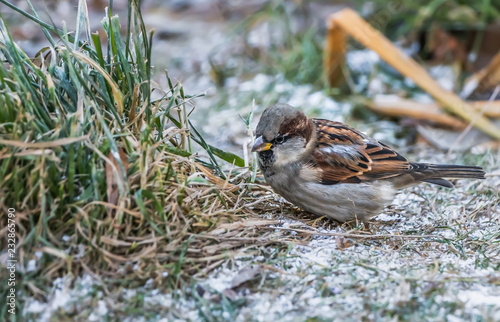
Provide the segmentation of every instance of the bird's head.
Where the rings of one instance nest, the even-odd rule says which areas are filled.
[[[269,107],[264,111],[257,126],[255,143],[251,152],[258,152],[261,166],[284,165],[301,160],[309,149],[314,136],[314,124],[303,113],[289,105],[285,104],[277,104]]]

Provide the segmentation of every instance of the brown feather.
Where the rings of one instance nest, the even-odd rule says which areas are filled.
[[[280,127],[279,132],[285,135],[292,135],[290,136],[298,135],[304,137],[306,142],[309,141],[314,131],[314,125],[305,115],[301,113],[298,117],[293,118],[283,122]]]
[[[311,162],[321,170],[321,182],[328,184],[339,183],[357,183],[366,181],[370,181],[388,178],[400,175],[411,168],[408,160],[384,144],[369,138],[360,132],[342,123],[319,119],[312,119],[317,128],[317,148],[313,154]]]

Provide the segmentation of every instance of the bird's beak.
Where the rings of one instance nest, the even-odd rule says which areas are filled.
[[[262,136],[259,136],[256,140],[253,146],[251,151],[254,152],[258,152],[265,151],[271,149],[272,145],[273,144],[264,142]]]

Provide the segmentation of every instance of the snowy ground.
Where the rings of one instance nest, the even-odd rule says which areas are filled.
[[[278,220],[266,238],[284,238],[294,241],[287,246],[267,246],[251,247],[238,255],[228,257],[227,261],[204,277],[197,277],[178,291],[171,292],[163,285],[153,285],[152,278],[136,288],[129,288],[126,284],[107,292],[105,284],[88,275],[75,278],[68,276],[56,280],[47,306],[32,299],[27,302],[24,313],[29,317],[45,321],[69,316],[97,321],[107,318],[122,318],[127,321],[147,320],[268,321],[338,320],[347,321],[371,320],[486,321],[500,321],[500,208],[498,204],[499,186],[498,176],[493,176],[482,182],[458,181],[455,191],[424,185],[400,193],[392,205],[374,219],[369,232],[339,227],[327,221],[314,222],[314,218],[306,216],[278,198],[278,209],[283,206],[284,213],[277,212],[260,215],[262,219]],[[445,157],[423,153],[430,159]],[[349,237],[344,234],[353,234],[358,237]]]

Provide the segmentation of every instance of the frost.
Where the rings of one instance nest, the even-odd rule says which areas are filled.
[[[40,303],[39,301],[33,300],[29,302],[28,303],[25,308],[25,314],[28,313],[35,313],[33,314],[41,313],[47,309],[47,307],[46,303]]]
[[[36,270],[36,260],[32,259],[33,260],[29,260],[27,266],[26,265],[26,270],[27,272],[31,272]]]
[[[375,65],[380,62],[380,58],[377,53],[371,50],[359,50],[357,51],[348,51],[346,55],[346,60],[349,68],[357,72],[365,74],[370,74]]]

